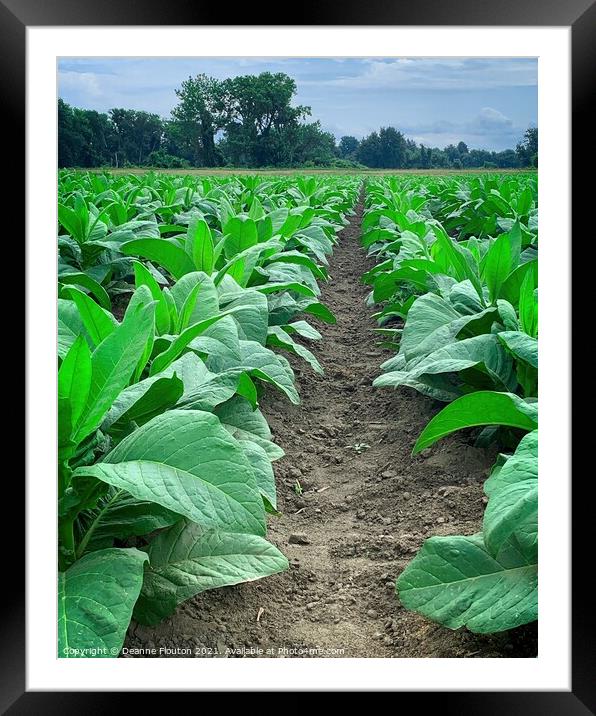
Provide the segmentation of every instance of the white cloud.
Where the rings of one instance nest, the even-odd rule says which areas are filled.
[[[73,91],[96,99],[102,95],[99,79],[96,73],[88,72],[64,71],[59,71],[59,82],[60,90]]]
[[[375,59],[365,60],[362,65],[363,71],[355,74],[324,80],[311,79],[302,83],[312,85],[316,84],[362,90],[398,89],[451,90],[474,90],[500,87],[533,86],[537,84],[537,62],[524,59],[501,60],[483,59],[422,59],[402,58],[393,60]]]

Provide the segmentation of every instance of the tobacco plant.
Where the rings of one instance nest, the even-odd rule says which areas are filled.
[[[383,374],[373,381],[375,386],[395,387],[406,386],[447,404],[428,424],[416,442],[414,453],[427,448],[446,435],[460,429],[482,427],[479,443],[497,439],[516,449],[512,455],[501,455],[485,487],[488,501],[481,533],[471,536],[431,537],[397,580],[397,592],[403,604],[450,628],[465,626],[476,632],[502,631],[537,619],[537,413],[538,355],[536,186],[532,175],[517,178],[374,180],[368,186],[362,243],[379,263],[363,277],[372,287],[370,301],[383,304],[377,315],[386,344],[397,349],[397,354],[382,365]],[[529,431],[520,442],[520,431]]]

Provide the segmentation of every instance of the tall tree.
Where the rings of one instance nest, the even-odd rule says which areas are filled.
[[[375,130],[372,133],[362,139],[359,146],[357,154],[358,161],[366,166],[373,168],[379,168],[381,165],[381,145],[379,135]]]
[[[147,156],[160,147],[164,130],[163,122],[158,115],[141,111],[118,108],[110,109],[109,116],[115,139],[114,156],[114,162],[116,166],[126,164],[142,166]]]
[[[348,159],[354,158],[357,152],[359,145],[359,141],[356,137],[352,136],[342,136],[339,142],[339,153],[341,158]]]
[[[179,102],[172,111],[172,119],[178,126],[178,140],[185,145],[191,151],[193,163],[198,166],[218,166],[221,162],[221,157],[217,151],[215,143],[215,135],[225,125],[225,105],[223,101],[223,83],[216,79],[200,73],[195,77],[189,77],[176,92]]]
[[[81,165],[79,159],[83,142],[80,129],[75,122],[73,108],[61,99],[58,99],[58,163],[59,167],[72,167]]]
[[[518,143],[515,150],[520,162],[521,166],[538,166],[538,127],[529,127],[524,134],[522,141]]]
[[[397,131],[394,127],[382,127],[379,132],[380,150],[381,151],[380,164],[381,168],[400,168],[404,166],[405,160],[405,140],[401,132]]]
[[[273,135],[296,127],[299,122],[310,114],[310,107],[292,106],[291,102],[297,90],[295,81],[286,74],[265,72],[258,75],[248,75],[227,79],[222,82],[222,107],[225,117],[225,145],[230,161],[234,164],[260,166],[270,164],[276,152],[277,140]]]

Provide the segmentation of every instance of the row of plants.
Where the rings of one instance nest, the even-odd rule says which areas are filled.
[[[265,383],[281,391],[294,403],[299,402],[291,366],[280,350],[295,353],[321,373],[316,357],[296,337],[317,340],[321,335],[303,318],[312,315],[329,322],[336,320],[319,299],[318,281],[327,279],[327,259],[357,195],[357,179],[263,179],[256,177],[205,179],[153,175],[116,177],[63,171],[59,184],[59,226],[58,373],[59,419],[58,488],[59,577],[58,652],[60,657],[115,656],[119,653],[131,618],[146,625],[164,620],[182,602],[205,590],[260,578],[287,569],[287,559],[266,537],[266,516],[277,512],[273,462],[282,455],[258,406]]]
[[[414,455],[455,431],[475,427],[478,445],[497,444],[502,450],[484,487],[487,500],[481,532],[471,536],[434,536],[426,540],[418,554],[399,576],[396,587],[401,604],[453,629],[463,626],[480,633],[503,631],[537,619],[538,405],[538,288],[537,191],[535,175],[500,176],[490,175],[481,177],[423,177],[371,179],[367,181],[362,243],[377,263],[363,278],[371,287],[370,302],[380,304],[377,316],[383,341],[397,353],[382,365],[382,373],[374,382],[375,387],[409,387],[446,404],[425,427],[414,446]]]

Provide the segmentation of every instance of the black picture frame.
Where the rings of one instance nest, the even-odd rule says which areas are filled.
[[[232,10],[220,4],[181,0],[173,4],[147,0],[142,1],[104,0],[100,3],[83,0],[0,0],[1,81],[6,135],[13,138],[10,143],[16,162],[11,164],[10,181],[15,186],[14,167],[20,166],[20,146],[25,146],[25,110],[26,30],[28,26],[143,25],[254,25],[513,26],[570,26],[572,35],[572,131],[577,140],[572,151],[574,182],[572,208],[575,231],[586,220],[585,209],[590,206],[591,182],[580,177],[583,162],[591,163],[585,147],[593,132],[589,101],[594,93],[593,75],[596,69],[596,3],[592,0],[450,0],[418,0],[408,3],[370,0],[363,5],[352,0],[332,4],[329,0],[305,0],[292,10],[292,24],[280,18],[277,4],[264,0],[257,7],[251,3],[233,6],[234,23],[225,22]],[[596,650],[594,646],[594,601],[579,544],[592,545],[592,501],[585,498],[591,477],[587,474],[574,492],[572,517],[574,549],[572,565],[576,581],[572,599],[572,692],[485,692],[413,693],[420,706],[438,708],[443,713],[495,715],[561,714],[583,716],[596,713]],[[117,706],[110,692],[26,692],[25,687],[25,623],[24,554],[16,548],[19,533],[15,531],[10,548],[3,553],[5,585],[2,591],[3,610],[0,614],[0,710],[12,714],[103,714]],[[3,486],[6,505],[22,504],[24,492],[17,480],[7,477]],[[118,701],[130,703],[133,694],[121,693]],[[400,706],[404,698],[413,694],[400,694]],[[593,236],[587,225],[585,236]],[[161,696],[152,693],[153,702]]]

